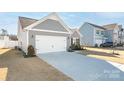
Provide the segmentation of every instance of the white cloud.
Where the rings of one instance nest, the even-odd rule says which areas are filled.
[[[96,14],[105,18],[120,18],[124,17],[124,13],[122,12],[103,12],[99,13],[96,13]]]

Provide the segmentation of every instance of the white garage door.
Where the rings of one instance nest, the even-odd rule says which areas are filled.
[[[37,54],[41,53],[54,52],[62,51],[66,51],[67,40],[66,37],[52,36],[48,36],[36,35],[36,52]]]

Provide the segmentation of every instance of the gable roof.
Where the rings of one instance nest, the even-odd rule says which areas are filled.
[[[86,22],[88,24],[96,28],[102,29],[105,30],[107,29],[103,27],[98,25]]]
[[[76,33],[80,36],[83,37],[83,36],[77,28],[71,29],[72,33],[71,34],[72,36],[75,32]]]
[[[57,21],[69,32],[71,32],[71,30],[69,28],[63,21],[57,14],[58,13],[50,13],[49,15],[33,23],[25,28],[26,29],[30,29],[28,30],[34,29],[32,28],[39,24],[43,22],[48,19],[56,20]]]
[[[114,30],[117,25],[116,23],[114,23],[112,24],[104,25],[102,26],[108,30]]]
[[[71,28],[72,33],[76,31],[78,29],[74,28]]]
[[[48,19],[39,24],[33,27],[33,29],[38,29],[47,30],[58,31],[62,31],[67,32],[67,30],[60,24],[61,23],[56,20],[50,19]]]
[[[22,29],[36,22],[37,21],[39,20],[35,19],[24,17],[19,17],[19,19]]]

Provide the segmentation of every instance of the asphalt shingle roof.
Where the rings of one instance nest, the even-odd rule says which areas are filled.
[[[24,28],[32,24],[37,21],[39,20],[30,18],[23,17],[19,17],[19,18],[22,28]]]
[[[104,25],[102,26],[108,30],[114,30],[117,25],[116,23],[112,24]]]
[[[99,28],[105,30],[107,29],[103,27],[95,24],[90,23],[86,22],[96,28]]]

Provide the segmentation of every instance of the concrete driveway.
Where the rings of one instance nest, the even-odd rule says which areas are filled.
[[[105,81],[103,80],[107,81],[107,80],[111,81],[115,81],[118,80],[116,81],[124,80],[124,72],[120,70],[111,64],[103,60],[98,59],[89,57],[72,52],[73,53],[69,52],[57,52],[55,53],[51,53],[39,54],[38,56],[42,59],[44,60],[49,64],[56,68],[60,71],[72,78],[72,79],[77,80],[91,80],[89,81],[93,80],[102,81],[100,80]]]

